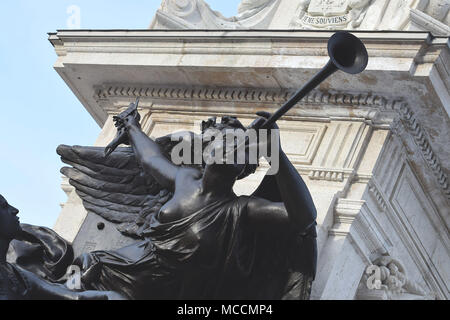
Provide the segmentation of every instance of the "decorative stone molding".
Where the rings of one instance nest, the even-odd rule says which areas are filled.
[[[343,170],[323,169],[313,169],[310,173],[308,177],[312,180],[317,180],[334,181],[341,182],[344,180],[344,176],[345,172]]]
[[[428,166],[436,177],[438,183],[441,187],[448,200],[450,198],[450,190],[448,181],[448,177],[442,168],[439,160],[433,150],[431,146],[426,133],[421,126],[419,122],[416,118],[413,112],[405,102],[399,102],[395,104],[396,111],[397,110],[401,118],[406,127],[413,138],[423,157]]]
[[[344,199],[340,198],[342,199],[338,199],[335,206],[334,223],[333,227],[329,231],[329,235],[340,236],[346,236],[350,233],[350,229],[358,214],[360,213],[362,205],[364,204],[364,201],[358,200]]]
[[[416,118],[413,112],[406,102],[368,93],[349,93],[327,92],[314,90],[298,103],[303,106],[320,106],[324,105],[343,106],[356,106],[362,109],[369,108],[363,112],[358,113],[358,110],[352,110],[354,115],[371,120],[376,120],[377,115],[381,112],[392,112],[398,115],[412,136],[424,159],[434,174],[446,197],[450,200],[450,191],[447,174],[443,171],[439,160],[433,151],[426,134]],[[246,88],[212,88],[204,87],[200,88],[154,87],[135,87],[115,85],[106,85],[95,88],[95,100],[108,100],[114,98],[128,98],[133,99],[139,96],[150,100],[201,101],[253,103],[272,104],[276,103],[282,104],[296,91],[292,89],[277,90]],[[332,181],[341,181],[341,176],[331,171],[313,173],[312,179]],[[387,117],[388,122],[392,125],[392,130],[395,131],[400,122],[391,117]],[[341,110],[327,110],[333,117],[346,116]],[[110,106],[111,112],[117,112],[116,106]]]
[[[96,88],[95,98],[99,99],[108,99],[114,97],[124,97],[135,98],[139,96],[154,99],[181,100],[207,100],[230,101],[253,102],[265,102],[270,103],[287,101],[291,95],[295,93],[295,89],[279,90],[244,88],[188,88],[166,87],[134,87],[115,85],[106,85]],[[363,106],[388,106],[387,99],[381,96],[368,93],[350,94],[352,93],[336,93],[313,90],[304,98],[300,102],[300,104],[324,104]]]
[[[407,103],[401,100],[392,100],[382,99],[380,105],[380,107],[385,110],[389,110],[396,111],[400,118],[401,122],[397,120],[392,122],[392,126],[391,128],[393,132],[398,134],[400,129],[399,124],[403,123],[411,136],[412,136],[425,161],[435,176],[437,181],[447,198],[450,199],[450,191],[447,174],[443,170],[440,162],[432,148],[426,133],[415,116],[413,112]]]
[[[428,291],[428,290],[409,278],[403,265],[397,260],[387,255],[377,259],[370,265],[366,269],[361,281],[356,297],[357,299],[368,300],[428,300],[435,299],[435,296]]]
[[[388,206],[385,200],[383,195],[379,189],[376,185],[373,179],[369,183],[369,189],[368,189],[375,199],[378,206],[381,210],[382,211],[386,212],[388,210]]]

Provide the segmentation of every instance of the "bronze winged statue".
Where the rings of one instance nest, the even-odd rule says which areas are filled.
[[[168,156],[176,143],[168,136],[153,140],[142,131],[136,104],[131,104],[127,110],[115,118],[118,133],[115,140],[106,149],[93,147],[59,146],[58,151],[63,161],[71,166],[61,169],[81,197],[87,210],[117,224],[121,233],[141,240],[130,246],[113,251],[96,251],[84,254],[73,262],[81,268],[83,289],[115,291],[130,299],[303,299],[308,299],[312,280],[315,275],[317,253],[315,226],[316,211],[308,189],[297,171],[281,149],[279,154],[280,168],[276,175],[266,176],[252,196],[236,196],[233,191],[235,181],[254,172],[257,165],[243,164],[174,165]],[[235,117],[222,117],[220,124],[213,119],[202,123],[202,135],[208,134],[208,130],[246,129]],[[259,118],[250,126],[255,129],[271,115],[258,112]],[[132,147],[116,148],[121,143],[128,144]],[[199,137],[189,133],[193,140]]]
[[[64,284],[65,280],[59,281],[59,278],[64,278],[67,266],[72,262],[73,252],[69,244],[49,228],[20,224],[18,216],[19,210],[13,206],[0,194],[0,300],[39,300],[43,299],[60,300],[112,300],[125,299],[120,294],[110,291],[84,290],[71,290]]]
[[[72,263],[81,269],[81,295],[110,298],[153,299],[308,299],[316,270],[317,251],[316,236],[316,210],[307,186],[282,149],[272,145],[277,128],[276,121],[321,82],[338,70],[353,74],[361,72],[366,68],[368,61],[367,51],[363,43],[353,35],[340,31],[333,35],[328,42],[330,61],[274,114],[261,112],[249,128],[245,128],[236,117],[224,116],[219,124],[214,118],[202,123],[202,136],[187,132],[189,139],[204,141],[203,136],[208,136],[212,130],[223,132],[227,130],[269,130],[270,137],[265,144],[268,149],[279,151],[275,160],[279,167],[274,175],[266,175],[254,193],[249,196],[238,196],[232,191],[235,181],[253,173],[257,165],[250,162],[251,141],[244,140],[245,163],[202,162],[196,165],[185,163],[175,164],[169,155],[178,143],[168,136],[153,140],[142,131],[136,101],[114,119],[117,129],[117,137],[105,148],[60,145],[57,151],[64,162],[71,166],[61,169],[76,190],[87,210],[117,224],[117,228],[125,235],[137,239],[132,245],[114,251],[95,251],[78,256]],[[16,256],[17,265],[25,265],[28,249],[36,246],[50,253],[47,260],[31,259],[25,269],[39,272],[51,282],[58,282],[55,275],[69,259],[70,246],[50,230],[30,227],[25,232],[30,236],[24,245],[25,250],[11,250]],[[231,141],[233,153],[241,146]],[[3,249],[10,242],[9,238],[1,243]],[[207,143],[206,147],[216,144],[215,140]],[[11,263],[0,261],[10,269]],[[213,151],[205,154],[214,159]],[[256,141],[256,149],[260,147],[261,141]],[[119,147],[122,143],[131,147]]]

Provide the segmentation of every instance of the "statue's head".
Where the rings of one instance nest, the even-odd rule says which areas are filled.
[[[220,122],[216,122],[216,118],[211,118],[207,121],[203,121],[201,129],[204,140],[213,140],[204,147],[205,154],[210,155],[210,162],[217,156],[216,152],[220,152],[219,159],[222,154],[224,164],[214,167],[220,169],[231,178],[242,179],[251,174],[254,173],[258,165],[256,156],[254,157],[255,163],[251,163],[249,154],[248,141],[244,145],[245,137],[242,133],[247,133],[247,129],[236,117],[228,116],[223,116]],[[233,159],[232,163],[225,161],[225,156],[228,154],[229,159]],[[207,166],[207,161],[202,165]],[[227,150],[235,150],[231,152],[227,152]],[[216,140],[218,136],[222,138]],[[239,145],[240,149],[236,149]],[[241,160],[237,160],[239,156]]]
[[[19,219],[17,216],[19,210],[9,204],[5,198],[0,194],[0,238],[9,240],[13,239],[20,233],[21,229]]]

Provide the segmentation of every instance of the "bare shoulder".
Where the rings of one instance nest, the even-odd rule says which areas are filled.
[[[263,198],[257,197],[249,197],[247,205],[247,212],[248,218],[255,228],[261,231],[268,232],[282,232],[287,231],[290,226],[289,219],[284,203],[280,202],[274,202]]]

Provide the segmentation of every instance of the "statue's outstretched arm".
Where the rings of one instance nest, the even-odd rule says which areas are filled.
[[[283,203],[274,203],[270,206],[265,199],[255,198],[249,203],[249,215],[255,219],[267,221],[273,218],[273,222],[278,225],[287,219],[290,225],[296,229],[299,233],[307,233],[308,229],[315,224],[317,213],[310,193],[305,183],[300,175],[281,148],[280,145],[279,154],[279,170],[275,175],[275,179],[278,187],[279,195]],[[267,119],[271,115],[267,113],[257,113]],[[273,129],[278,129],[275,125]]]
[[[289,229],[293,229],[301,234],[307,234],[315,223],[316,217],[316,210],[310,194],[303,180],[295,168],[291,163],[283,151],[280,150],[280,164],[279,171],[275,176],[277,186],[282,202],[271,201],[266,198],[256,197],[251,198],[248,204],[248,216],[258,229],[267,232],[283,232]]]
[[[127,130],[130,142],[136,157],[142,168],[147,173],[154,177],[155,180],[164,187],[169,190],[174,190],[176,174],[180,168],[174,164],[164,156],[158,144],[145,134],[142,130],[137,120],[133,117],[127,117],[124,122],[124,124]]]
[[[280,193],[282,199],[291,222],[300,232],[305,233],[315,222],[317,215],[316,209],[310,193],[304,181],[296,169],[292,164],[284,152],[280,149],[279,169],[278,173],[275,175]]]

